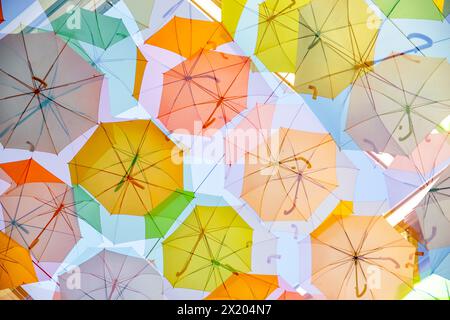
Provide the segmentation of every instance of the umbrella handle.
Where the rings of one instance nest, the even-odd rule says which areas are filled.
[[[437,231],[437,227],[435,225],[434,227],[433,225],[431,234],[428,238],[424,239],[427,243],[431,241],[436,235]]]
[[[408,122],[409,131],[408,132],[405,136],[401,137],[399,137],[399,141],[404,141],[409,138],[412,134],[413,133],[412,128],[412,121],[411,116],[409,112],[407,112]],[[402,128],[400,127],[399,127],[400,129]]]
[[[215,117],[213,118],[208,120],[208,121],[203,124],[203,129],[205,129],[211,125],[215,122],[216,118]]]
[[[50,219],[46,224],[35,238],[31,243],[28,248],[30,250],[34,247],[36,246],[40,239],[40,238],[42,235],[47,229],[50,224],[60,213],[63,209],[64,208],[64,204],[62,202],[55,211]]]
[[[298,156],[291,159],[289,159],[282,162],[284,163],[288,163],[294,161],[299,161],[297,160],[303,161],[306,165],[308,169],[310,169],[312,168],[312,164],[309,160],[304,157],[300,156]]]
[[[294,160],[300,160],[304,162],[307,166],[308,169],[311,169],[312,167],[312,166],[311,162],[307,159],[301,156],[299,157],[294,158]]]
[[[362,292],[359,292],[359,289],[357,284],[355,287],[355,292],[357,297],[360,298],[366,293],[367,289],[367,284],[364,284],[364,286]]]
[[[48,85],[47,84],[45,81],[35,76],[33,76],[32,79],[40,83],[43,88],[47,88]]]
[[[318,91],[317,87],[313,85],[309,85],[308,88],[311,90],[313,90],[312,98],[313,100],[317,100],[318,95]]]
[[[321,40],[319,37],[315,37],[311,44],[308,46],[308,50],[310,50],[314,48]]]
[[[182,275],[187,269],[197,248],[201,240],[204,236],[204,234],[205,233],[201,232],[196,240],[196,241],[192,249],[191,249],[189,257],[185,263],[183,267],[180,271],[176,272],[176,276],[178,277]]]
[[[285,210],[284,213],[284,215],[289,215],[296,207],[296,203],[298,196],[299,187],[301,179],[301,176],[298,176],[297,181],[295,193],[294,199],[292,205],[292,206],[289,210]]]
[[[30,147],[29,150],[31,151],[29,152],[34,152],[35,151],[35,147],[30,141],[26,141],[26,145],[27,143]]]

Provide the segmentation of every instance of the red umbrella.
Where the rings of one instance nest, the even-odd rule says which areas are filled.
[[[190,134],[211,135],[212,131],[206,129],[219,129],[247,107],[247,92],[250,64],[250,59],[246,57],[233,55],[212,51],[202,51],[178,65],[164,74],[164,82],[160,109],[158,117],[166,126],[171,131],[179,129],[187,130]]]

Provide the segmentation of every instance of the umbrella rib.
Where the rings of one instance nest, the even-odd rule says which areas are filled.
[[[20,33],[21,35],[22,43],[24,47],[24,51],[26,56],[27,61],[27,65],[30,73],[33,85],[32,91],[36,86],[35,81],[35,79],[34,81],[35,75],[32,68],[30,59],[29,58],[28,50],[26,44],[24,34],[22,29]]]
[[[368,262],[366,258],[366,262],[367,262],[380,268],[392,275],[399,280],[409,288],[409,289],[414,290],[413,286],[402,279],[395,273],[381,265],[373,261],[372,262]]]
[[[60,52],[58,52],[57,56],[56,56],[54,61],[53,62],[50,66],[50,67],[42,80],[43,83],[45,83],[47,78],[50,74],[50,73],[53,69],[60,57],[63,52],[67,46],[68,44],[68,42],[65,42],[63,47]]]
[[[42,129],[45,125],[45,128],[49,137],[51,143],[53,148],[57,153],[58,149],[55,144],[49,127],[47,123],[47,119],[46,119],[41,100],[39,95],[36,95],[37,99],[39,103],[39,110],[40,110],[43,122],[42,125],[43,126]],[[38,139],[38,143],[42,136],[41,134]]]
[[[417,92],[414,96],[412,101],[411,101],[410,105],[413,105],[415,101],[420,94],[423,90],[428,82],[435,74],[440,68],[444,63],[444,62],[447,63],[445,59],[442,59],[440,63],[436,66],[436,68],[432,70],[432,72],[427,76],[429,77],[425,78],[421,86]]]
[[[3,97],[5,98],[0,98],[0,101],[4,101],[10,99],[12,99],[25,96],[30,95],[34,95],[34,92],[25,92],[27,93],[16,94],[11,96]]]
[[[20,84],[21,84],[32,92],[34,91],[34,88],[31,86],[30,86],[16,77],[6,71],[1,68],[0,67],[0,72],[4,73],[6,75],[14,80],[15,80]]]
[[[4,146],[8,145],[9,142],[11,138],[14,133],[15,129],[20,125],[23,117],[27,111],[29,106],[30,106],[34,99],[36,95],[34,94],[33,96],[25,107],[11,130],[5,142],[4,141]]]
[[[80,113],[76,112],[76,111],[66,107],[54,99],[46,95],[42,94],[45,98],[49,100],[55,104],[59,107],[76,115],[77,116],[82,118],[92,123],[97,123],[96,121]]]
[[[369,233],[379,221],[379,220],[378,216],[375,216],[370,219],[369,223],[366,227],[364,231],[363,236],[360,240],[358,246],[358,248],[356,252],[360,255],[365,242],[367,239],[369,235]]]
[[[74,81],[73,81],[59,85],[53,86],[49,86],[51,87],[41,89],[40,92],[50,91],[51,90],[58,89],[74,85],[79,84],[83,82],[90,81],[95,79],[104,77],[104,75],[102,74],[98,74],[86,78]]]

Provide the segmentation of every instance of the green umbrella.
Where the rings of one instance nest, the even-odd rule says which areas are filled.
[[[185,209],[194,198],[194,193],[192,192],[181,190],[177,190],[171,194],[168,198],[146,215],[144,216],[145,220],[145,238],[147,239],[164,237],[165,235],[178,217]]]
[[[53,21],[51,23],[56,34],[67,40],[76,40],[88,43],[100,48],[105,49],[126,38],[130,35],[129,34],[121,19],[103,15],[99,13],[80,8],[78,8],[62,15]],[[79,18],[79,25],[73,21],[75,17]]]
[[[412,19],[439,20],[441,21],[445,18],[433,0],[372,0],[381,10],[387,17],[393,19],[397,18]]]
[[[75,204],[75,209],[79,218],[80,218],[86,222],[90,225],[96,230],[100,233],[102,233],[101,221],[100,216],[100,205],[87,193],[79,186],[75,185],[73,189]]]

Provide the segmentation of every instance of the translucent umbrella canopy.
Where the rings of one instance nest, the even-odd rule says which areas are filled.
[[[375,66],[374,72],[357,81],[351,93],[346,130],[363,150],[389,153],[395,155],[401,154],[406,155],[411,154],[418,145],[435,129],[440,127],[440,123],[449,115],[450,107],[450,93],[447,89],[450,84],[449,76],[450,65],[446,59],[403,55],[383,61]]]
[[[185,221],[163,242],[164,262],[164,275],[175,288],[188,288],[211,292],[233,274],[240,272],[248,272],[251,268],[252,236],[253,231],[232,207],[213,207],[197,206]]]
[[[408,241],[394,229],[387,222],[382,216],[362,216],[331,214],[311,235],[312,263],[312,271],[311,282],[324,293],[327,298],[332,299],[399,299],[412,288],[414,270],[411,266],[415,255],[416,247]]]
[[[58,277],[61,287],[61,298],[72,300],[157,300],[163,298],[163,283],[161,275],[145,259],[113,252],[108,250],[103,250],[93,257],[79,265],[75,270],[70,270]],[[75,280],[74,281],[74,277],[79,277]]]
[[[20,245],[2,232],[0,232],[0,290],[7,289],[14,289],[23,284],[36,282],[38,281],[32,262],[29,251]]]
[[[101,124],[87,142],[69,164],[73,184],[80,184],[91,194],[112,214],[127,214],[144,216],[178,189],[183,187],[183,174],[182,159],[182,151],[160,131],[158,127],[149,120],[136,120]]]
[[[336,146],[330,135],[325,134],[305,132],[286,128],[281,128],[278,133],[275,133],[253,150],[246,154],[245,167],[241,197],[248,202],[263,220],[273,221],[294,220],[308,220],[323,200],[328,197],[338,185],[336,173]],[[237,182],[231,181],[230,186]]]
[[[415,19],[438,20],[442,20],[446,17],[443,15],[444,5],[443,1],[437,0],[374,0],[373,2],[377,5],[386,16],[391,19]]]
[[[371,72],[373,66],[375,45],[378,34],[378,27],[368,25],[368,6],[364,0],[313,0],[300,9],[300,21],[298,55],[294,88],[298,92],[328,98],[335,98],[346,88],[354,84],[357,79]]]
[[[440,276],[433,274],[423,279],[415,285],[413,290],[409,294],[402,299],[406,300],[450,300],[450,281]]]
[[[12,172],[11,179],[15,182],[7,191],[0,196],[0,201],[3,211],[3,226],[2,231],[23,246],[29,249],[38,262],[62,262],[68,253],[74,246],[80,238],[80,234],[74,198],[72,189],[35,162],[30,159],[1,165],[0,168],[7,173]]]
[[[219,129],[229,122],[247,107],[247,101],[250,61],[247,57],[228,54],[212,51],[200,50],[196,55],[176,66],[164,74],[164,81],[160,107],[158,117],[170,131],[178,131],[182,133],[211,136]]]
[[[104,76],[86,62],[52,32],[22,34],[9,34],[0,41],[1,68],[0,81],[0,142],[6,147],[57,153],[74,140],[97,123],[100,93]]]
[[[216,22],[179,17],[175,16],[157,32],[144,42],[145,43],[171,51],[180,55],[186,58],[190,58],[196,54],[201,50],[212,50],[224,43],[231,42],[232,38],[220,22]]]

